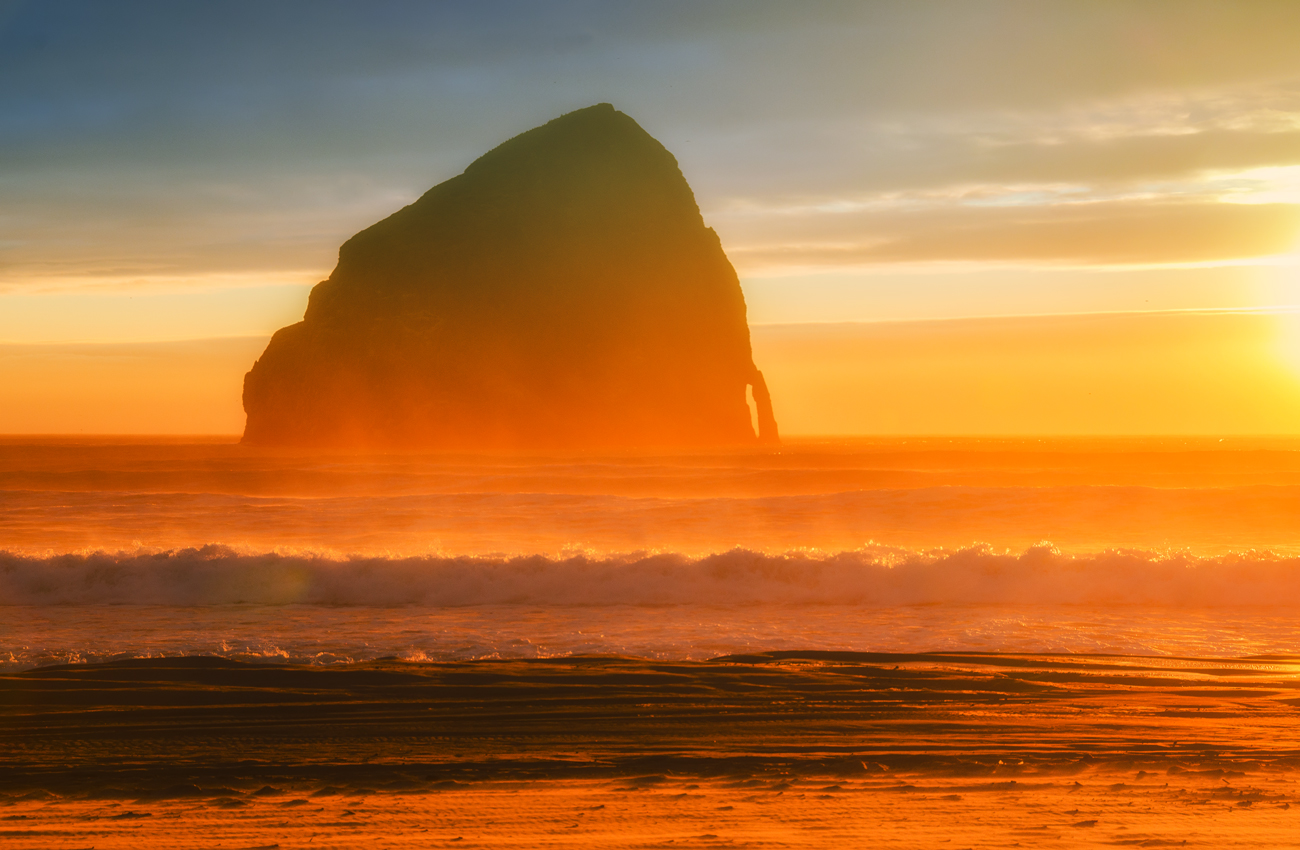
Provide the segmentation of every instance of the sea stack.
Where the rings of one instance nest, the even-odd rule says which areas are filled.
[[[385,449],[598,449],[720,447],[777,443],[777,431],[764,378],[753,363],[743,293],[715,232],[706,225],[674,157],[632,119],[605,103],[570,113],[507,141],[406,207],[345,241],[332,275],[312,289],[304,320],[279,330],[244,379],[245,444]]]

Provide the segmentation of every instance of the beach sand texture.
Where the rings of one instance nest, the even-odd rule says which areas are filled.
[[[13,848],[471,846],[493,847],[844,846],[1288,846],[1300,824],[1300,658],[1213,660],[1122,656],[786,652],[680,663],[598,656],[431,664],[387,661],[325,667],[257,665],[216,658],[145,659],[29,670],[0,678],[4,720],[0,727],[0,836]]]

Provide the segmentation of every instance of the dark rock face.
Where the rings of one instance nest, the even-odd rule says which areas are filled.
[[[727,446],[776,442],[776,428],[764,379],[752,362],[745,304],[737,278],[713,230],[707,228],[673,156],[627,116],[602,103],[561,117],[505,142],[404,209],[352,237],[341,248],[337,268],[311,294],[304,320],[279,330],[245,379],[243,398],[247,419],[244,442],[265,445],[511,449]],[[760,433],[752,427],[746,387],[752,387]]]

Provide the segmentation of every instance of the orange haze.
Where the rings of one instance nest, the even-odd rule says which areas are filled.
[[[1300,317],[1290,314],[1206,312],[1096,315],[855,324],[757,325],[752,328],[754,359],[767,376],[778,421],[790,435],[923,433],[1014,434],[1295,434],[1300,425]],[[241,377],[266,344],[264,336],[168,343],[0,346],[0,433],[240,433],[244,424],[240,400]]]

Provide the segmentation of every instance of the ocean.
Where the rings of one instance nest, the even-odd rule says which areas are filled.
[[[1275,847],[1293,844],[1300,805],[1300,629],[1300,441],[1232,438],[936,439],[790,440],[777,451],[565,456],[330,455],[254,450],[223,439],[4,439],[0,451],[0,836],[14,848],[691,847]]]
[[[681,661],[768,650],[1110,653],[1218,658],[1300,653],[1300,633],[1292,625],[1300,587],[1300,440],[1285,438],[965,438],[793,439],[774,451],[596,455],[309,454],[251,449],[222,438],[8,438],[0,442],[0,669],[12,672],[51,664],[194,655],[324,665],[388,658],[423,660],[547,658],[594,653]]]

